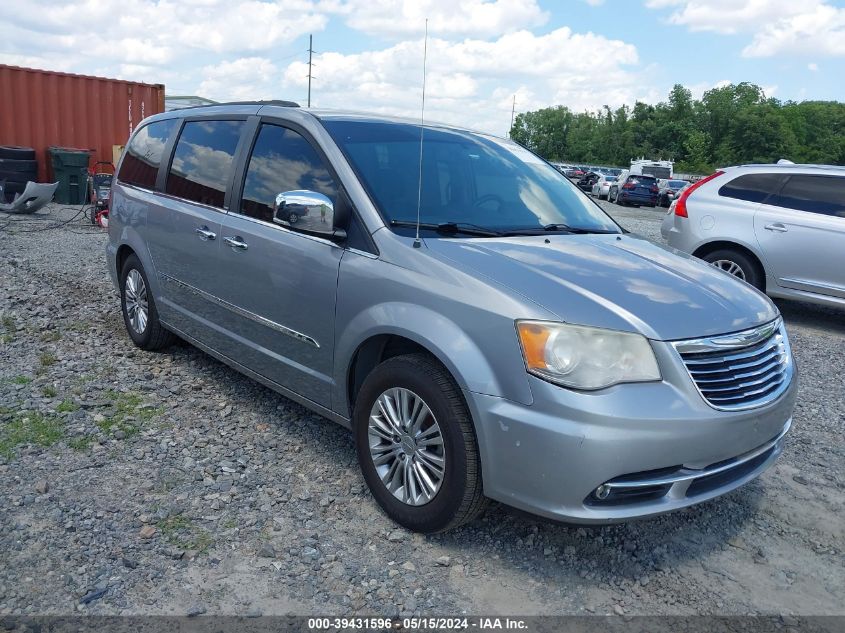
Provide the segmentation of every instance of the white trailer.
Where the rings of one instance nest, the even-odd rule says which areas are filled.
[[[674,176],[672,161],[658,160],[657,161],[641,158],[636,160],[632,160],[630,166],[630,175],[651,175],[658,179],[672,179]]]

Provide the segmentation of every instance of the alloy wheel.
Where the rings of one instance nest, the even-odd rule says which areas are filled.
[[[390,388],[382,393],[376,400],[370,412],[368,427],[369,450],[376,472],[382,483],[393,496],[407,505],[420,506],[430,502],[440,490],[445,475],[445,453],[443,436],[439,425],[428,405],[416,393],[404,388]]]
[[[736,262],[725,259],[720,259],[712,262],[713,266],[744,281],[746,280],[746,276],[743,270]]]
[[[142,276],[138,270],[133,268],[128,274],[126,278],[124,291],[126,312],[133,330],[138,334],[143,334],[147,326],[149,311],[146,286]]]

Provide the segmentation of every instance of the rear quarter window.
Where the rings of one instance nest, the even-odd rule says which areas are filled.
[[[742,175],[723,185],[718,192],[719,196],[752,202],[761,203],[778,193],[786,178],[783,174],[759,173]]]
[[[780,206],[822,215],[829,215],[845,218],[845,177],[817,175],[791,175],[774,203]]]
[[[168,119],[150,123],[139,129],[133,137],[126,149],[117,178],[120,182],[149,189],[154,189],[159,167],[161,163],[165,146],[176,128],[178,119]]]

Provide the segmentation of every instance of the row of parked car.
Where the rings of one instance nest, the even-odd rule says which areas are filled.
[[[667,207],[675,200],[683,189],[692,183],[685,180],[677,179],[659,179],[653,175],[643,174],[633,174],[628,170],[595,170],[586,173],[574,181],[579,188],[589,194],[599,199],[604,199],[621,205],[630,204],[634,206]]]

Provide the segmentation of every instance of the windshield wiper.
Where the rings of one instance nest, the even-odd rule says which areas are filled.
[[[572,227],[566,224],[558,223],[551,224],[543,225],[543,230],[548,232],[555,231],[565,231],[570,233],[583,234],[615,234],[619,232],[611,229],[591,228],[587,227]]]
[[[563,223],[551,223],[541,227],[512,230],[505,234],[509,236],[524,235],[539,235],[550,232],[556,232],[572,234],[617,234],[619,231],[608,229],[580,227],[572,227]]]
[[[501,232],[468,223],[458,222],[428,223],[418,223],[421,229],[433,230],[439,233],[447,235],[463,234],[468,235],[488,237],[498,237],[504,235]],[[389,225],[397,227],[408,227],[413,228],[417,227],[417,223],[413,221],[392,220]]]

